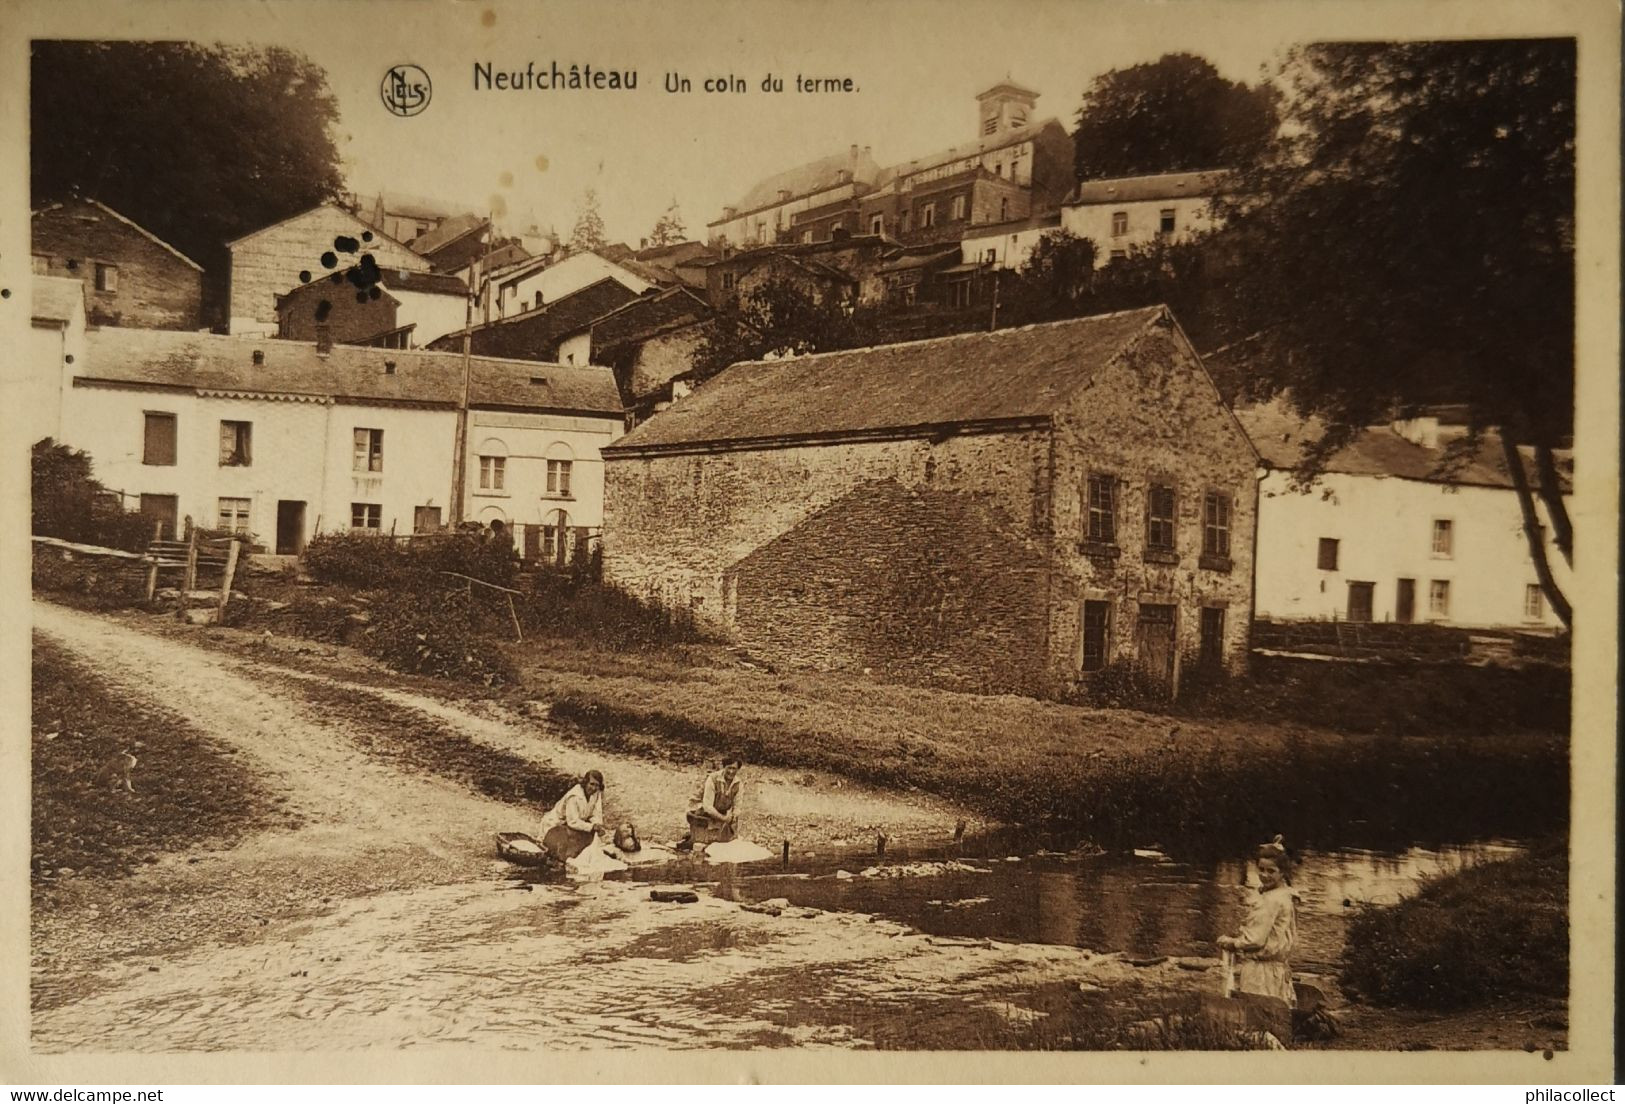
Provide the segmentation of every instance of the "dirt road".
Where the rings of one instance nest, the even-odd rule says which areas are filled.
[[[154,700],[189,718],[295,806],[304,826],[260,832],[229,850],[171,854],[127,879],[64,879],[34,914],[34,1043],[42,1048],[165,1049],[400,1044],[420,1039],[525,1045],[866,1045],[856,1023],[941,1007],[995,1021],[1011,1015],[1012,992],[1076,978],[1153,980],[1114,958],[1065,947],[951,947],[861,914],[803,912],[777,917],[744,910],[721,893],[690,906],[652,906],[645,885],[511,888],[489,850],[493,831],[527,827],[534,811],[492,800],[434,772],[405,769],[368,751],[382,729],[438,724],[478,744],[571,774],[596,766],[609,778],[609,817],[676,826],[694,780],[668,766],[574,748],[534,720],[498,714],[490,702],[466,706],[222,654],[121,621],[35,602],[35,627],[134,701]],[[884,794],[805,772],[751,770],[748,814],[757,839],[791,839],[799,850],[857,843],[876,830],[898,837],[946,834],[961,811],[940,802]],[[365,707],[331,709],[335,691]],[[689,876],[715,879],[717,870],[700,866]]]

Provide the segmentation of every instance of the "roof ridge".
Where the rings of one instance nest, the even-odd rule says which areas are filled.
[[[1100,314],[1032,323],[1016,327],[1002,327],[992,330],[974,330],[925,338],[801,354],[793,358],[802,361],[887,349],[917,347],[930,344],[1027,332],[1037,329],[1105,320],[1141,312],[1166,311],[1166,304],[1157,304],[1152,306],[1126,309]],[[727,370],[744,365],[771,364],[792,358],[759,359],[735,362]]]

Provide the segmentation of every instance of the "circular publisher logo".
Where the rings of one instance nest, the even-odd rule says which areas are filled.
[[[386,73],[381,85],[381,97],[386,108],[393,114],[404,117],[416,115],[426,108],[432,96],[432,84],[425,70],[415,64],[399,64],[391,67]]]

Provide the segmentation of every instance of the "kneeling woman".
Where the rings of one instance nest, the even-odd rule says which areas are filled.
[[[676,845],[678,850],[689,850],[696,844],[732,841],[736,836],[742,784],[738,776],[743,763],[738,757],[723,760],[722,768],[707,775],[699,793],[687,812],[688,835]]]
[[[562,860],[574,859],[603,833],[603,802],[604,780],[600,771],[591,770],[558,801],[544,818],[540,826],[542,842],[550,854]]]

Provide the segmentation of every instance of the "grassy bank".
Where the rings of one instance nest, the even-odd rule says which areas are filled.
[[[177,714],[130,701],[50,643],[35,636],[32,679],[32,868],[37,890],[66,871],[103,876],[125,874],[160,854],[206,843],[229,844],[255,829],[294,822],[292,816],[279,810],[282,800],[266,791],[249,772]],[[138,760],[128,776],[133,790],[124,789],[121,754],[127,750]]]
[[[1451,1010],[1531,997],[1564,998],[1568,991],[1568,855],[1566,839],[1551,839],[1518,859],[1483,864],[1435,881],[1395,906],[1366,909],[1350,925],[1341,982],[1346,990],[1373,1004]]]
[[[823,675],[779,675],[737,667],[685,667],[648,661],[582,670],[555,665],[544,655],[520,667],[527,692],[552,702],[551,716],[597,747],[649,756],[696,761],[729,750],[755,763],[826,770],[883,786],[930,791],[971,805],[1002,821],[1062,826],[1104,843],[1154,842],[1187,848],[1225,847],[1283,832],[1298,844],[1368,845],[1553,831],[1567,821],[1567,739],[1553,734],[1487,733],[1471,739],[1357,734],[1260,721],[1204,720],[904,687]]]

